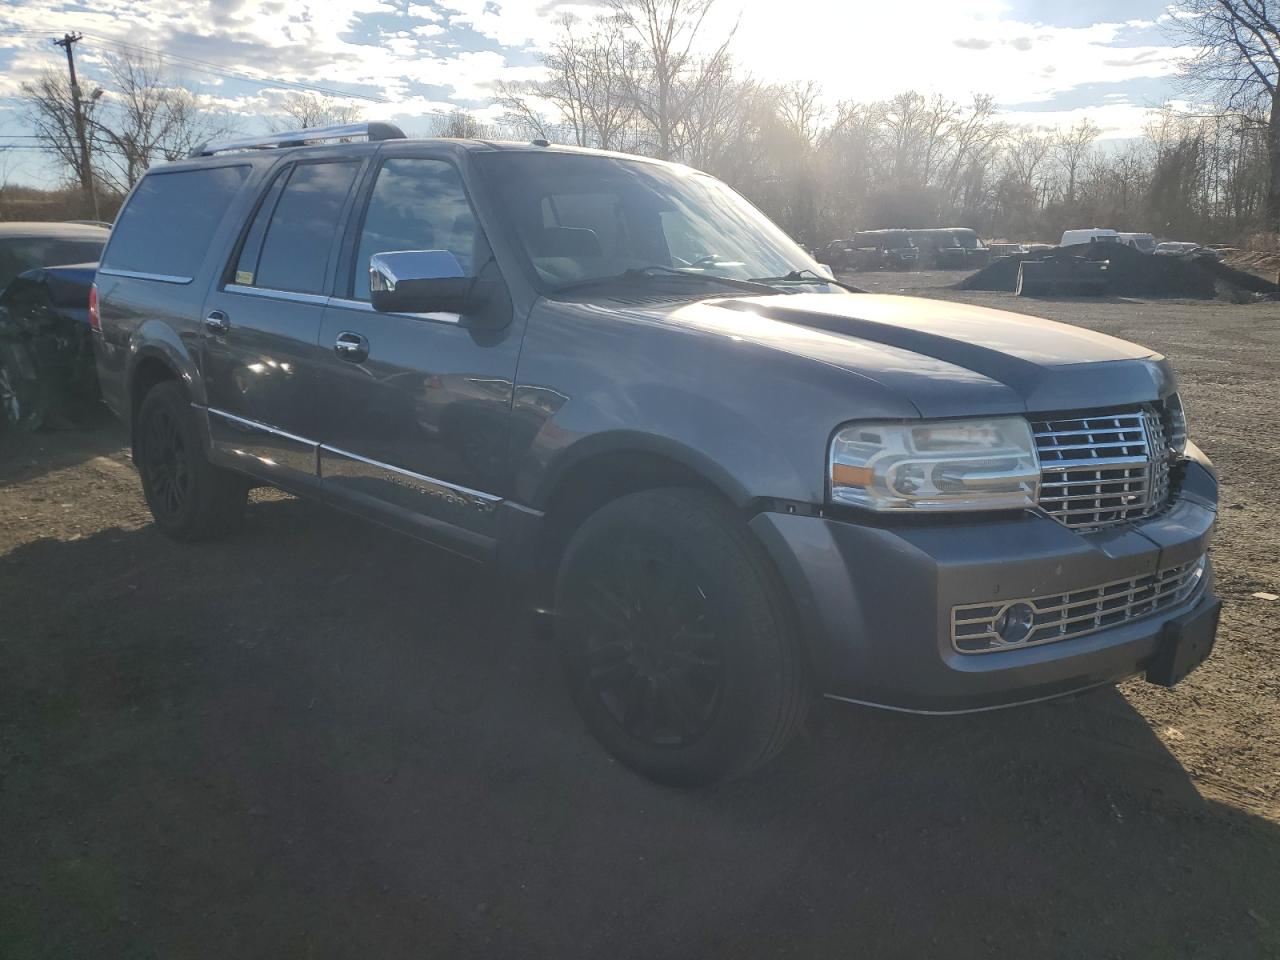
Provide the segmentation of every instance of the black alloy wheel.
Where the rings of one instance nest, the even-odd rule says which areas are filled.
[[[556,584],[556,638],[570,692],[590,732],[620,761],[656,782],[684,786],[707,785],[748,773],[778,754],[802,726],[812,691],[785,587],[736,507],[711,491],[670,486],[623,495],[597,509],[575,531],[562,557]]]
[[[242,519],[249,489],[249,479],[208,462],[201,438],[201,428],[182,386],[176,381],[166,381],[152,387],[144,396],[134,423],[135,455],[146,500],[157,525],[168,535],[178,540],[201,540],[224,535],[237,527]]]
[[[724,685],[723,644],[712,621],[712,610],[706,592],[686,565],[640,541],[619,545],[610,562],[588,581],[580,632],[588,687],[602,706],[622,729],[639,741],[656,747],[688,745],[703,736],[714,718]]]
[[[152,507],[172,518],[181,515],[190,494],[190,475],[186,446],[179,423],[172,410],[161,407],[148,418],[143,445],[144,457],[143,468],[146,472],[152,496]]]

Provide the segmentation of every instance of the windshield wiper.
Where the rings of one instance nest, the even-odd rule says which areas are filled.
[[[560,294],[595,286],[613,283],[674,279],[679,278],[712,283],[755,292],[773,292],[768,284],[758,280],[745,280],[704,273],[690,272],[662,265],[652,265],[640,268],[632,268],[617,274],[575,281],[555,287],[552,293]]]
[[[794,283],[824,283],[834,285],[855,293],[868,293],[865,289],[856,286],[821,274],[809,268],[798,270],[793,270],[784,275],[772,277],[751,278],[749,282],[764,284],[789,282]]]

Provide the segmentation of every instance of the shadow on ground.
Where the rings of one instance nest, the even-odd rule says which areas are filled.
[[[915,718],[847,708],[826,709],[810,735],[761,776],[702,793],[658,789],[609,760],[583,732],[562,693],[550,652],[502,601],[504,585],[490,573],[319,508],[289,500],[253,504],[247,531],[221,543],[181,547],[152,531],[108,529],[75,542],[35,541],[0,559],[0,953],[3,957],[758,957],[1258,957],[1280,950],[1280,835],[1274,826],[1202,800],[1180,767],[1119,693],[961,719]]]
[[[127,428],[113,418],[105,406],[95,406],[83,414],[81,422],[73,429],[28,432],[0,423],[0,489],[10,485],[34,479],[54,471],[74,466],[97,457],[110,457],[118,454],[129,445]]]

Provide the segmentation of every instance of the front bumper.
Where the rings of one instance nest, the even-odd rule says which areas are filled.
[[[1146,576],[1195,560],[1206,553],[1216,515],[1217,484],[1207,460],[1188,460],[1177,497],[1164,513],[1144,521],[1086,533],[1069,529],[1050,518],[1025,514],[998,520],[955,519],[873,526],[824,517],[772,512],[757,515],[750,524],[777,564],[795,602],[821,692],[842,699],[917,712],[948,713],[988,709],[1060,696],[1144,673],[1157,654],[1165,624],[1213,600],[1213,570],[1207,561],[1200,586],[1180,602],[1150,615],[1083,635],[1032,646],[978,654],[958,652],[952,641],[952,607],[1085,590],[1108,582]]]

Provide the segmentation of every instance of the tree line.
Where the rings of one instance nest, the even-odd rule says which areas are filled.
[[[733,60],[733,33],[708,37],[708,15],[716,0],[605,0],[607,15],[588,22],[565,16],[543,60],[545,79],[501,86],[498,98],[507,122],[531,136],[682,161],[716,174],[755,202],[797,238],[813,244],[878,227],[970,226],[986,236],[1020,240],[1053,240],[1066,228],[1099,225],[1208,242],[1236,240],[1257,230],[1276,230],[1280,212],[1271,170],[1280,168],[1280,120],[1272,124],[1271,97],[1280,56],[1230,46],[1232,11],[1245,18],[1258,5],[1240,0],[1183,0],[1190,16],[1175,21],[1192,47],[1205,49],[1197,63],[1186,65],[1185,79],[1197,82],[1213,106],[1197,113],[1164,106],[1150,111],[1142,137],[1104,142],[1101,128],[1088,117],[1067,128],[1005,123],[992,96],[980,95],[965,101],[908,90],[879,102],[828,102],[814,81],[770,85],[754,78]],[[1277,37],[1274,25],[1251,23],[1261,37]],[[1232,96],[1222,96],[1221,78],[1236,78]]]
[[[1194,112],[1165,106],[1150,111],[1142,137],[1103,142],[1101,128],[1087,118],[1065,128],[1004,122],[991,95],[959,100],[908,90],[882,101],[829,103],[816,83],[767,84],[753,77],[733,59],[733,28],[715,36],[709,15],[717,0],[603,0],[605,15],[586,21],[565,15],[543,58],[543,80],[498,86],[495,99],[502,120],[487,123],[462,110],[432,119],[414,133],[438,136],[539,138],[681,161],[719,176],[747,196],[801,241],[814,244],[879,227],[970,226],[985,236],[1015,240],[1052,240],[1068,227],[1105,226],[1203,242],[1233,241],[1280,224],[1280,111],[1275,110],[1280,60],[1280,34],[1252,0],[1181,0],[1185,15],[1172,21],[1196,55],[1185,64],[1185,77],[1211,106]],[[179,158],[201,141],[239,131],[240,122],[164,75],[159,65],[132,56],[109,58],[110,81],[104,95],[84,98],[97,189],[119,196],[154,162]],[[54,71],[22,89],[31,126],[48,152],[70,173],[79,169],[70,88]],[[360,107],[311,93],[292,93],[270,123],[276,129],[357,121]]]

